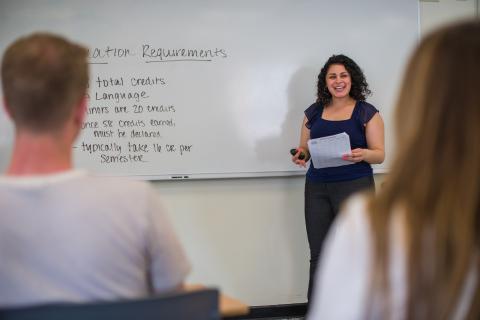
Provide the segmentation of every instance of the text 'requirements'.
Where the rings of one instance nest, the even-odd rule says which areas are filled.
[[[167,86],[167,79],[158,72],[147,75],[140,75],[124,74],[120,76],[116,76],[100,69],[97,75],[90,79],[89,87],[87,117],[82,127],[82,135],[75,147],[76,151],[82,152],[102,164],[111,164],[142,163],[152,161],[159,156],[180,157],[188,155],[195,151],[193,144],[188,141],[174,143],[174,130],[177,125],[175,117],[180,108],[173,103],[163,103],[152,97],[152,90],[158,91]],[[90,64],[97,64],[121,63],[126,60],[133,60],[145,63],[166,62],[211,62],[217,59],[227,58],[226,50],[219,48],[210,49],[184,48],[167,49],[162,47],[156,47],[149,44],[143,44],[138,49],[107,47],[100,48],[96,47],[89,51]]]

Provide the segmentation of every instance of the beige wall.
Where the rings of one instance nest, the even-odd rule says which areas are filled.
[[[289,177],[287,178],[264,178],[153,182],[154,187],[158,190],[193,264],[193,271],[188,280],[220,287],[224,292],[239,298],[252,305],[283,304],[305,302],[308,279],[308,247],[304,225],[303,204],[304,177]],[[383,181],[384,175],[376,175],[377,186]]]
[[[470,18],[478,15],[478,6],[479,0],[439,0],[437,1],[420,1],[419,11],[420,19],[420,32],[424,34],[443,24],[455,21],[464,18]]]
[[[161,194],[193,264],[193,272],[188,281],[218,286],[225,292],[241,299],[252,305],[262,305],[303,302],[306,296],[308,264],[308,249],[304,226],[303,211],[303,177],[281,178],[224,179],[220,180],[161,182],[153,183]]]

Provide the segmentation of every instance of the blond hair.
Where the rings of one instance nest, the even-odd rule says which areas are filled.
[[[62,126],[66,120],[71,114],[75,105],[79,103],[85,94],[88,81],[87,49],[72,43],[62,37],[45,33],[37,33],[17,40],[8,47],[2,60],[1,73],[3,90],[8,110],[18,128],[24,128],[34,131],[42,131],[53,130]]]
[[[477,254],[480,247],[480,97],[479,91],[480,63],[480,21],[464,22],[443,28],[425,37],[414,52],[407,67],[395,114],[397,154],[385,187],[376,199],[372,197],[370,204],[371,219],[375,242],[375,273],[374,289],[380,289],[387,294],[390,289],[388,281],[388,260],[389,228],[393,213],[399,208],[405,223],[407,283],[406,319],[447,319],[452,317],[457,307],[473,261],[477,273],[479,263]],[[474,299],[469,308],[469,319],[479,319],[479,286],[476,282]]]

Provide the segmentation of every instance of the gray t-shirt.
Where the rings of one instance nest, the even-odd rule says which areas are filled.
[[[190,269],[190,265],[154,190],[147,183],[117,178],[96,177],[81,171],[69,171],[60,174],[28,177],[0,177],[0,307],[37,304],[63,301],[80,302],[142,297],[154,293],[170,290],[183,283]]]

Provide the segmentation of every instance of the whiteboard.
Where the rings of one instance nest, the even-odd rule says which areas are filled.
[[[17,37],[36,31],[50,31],[64,35],[89,47],[91,71],[87,122],[74,146],[75,166],[105,175],[132,176],[149,179],[184,179],[298,175],[306,171],[291,163],[289,149],[297,145],[304,111],[316,98],[316,76],[329,55],[343,53],[353,58],[364,70],[373,93],[368,100],[379,109],[386,123],[386,145],[387,159],[384,164],[373,167],[377,173],[387,170],[390,156],[394,149],[392,142],[391,113],[406,60],[418,37],[418,4],[416,0],[322,0],[245,0],[105,1],[5,0],[0,2],[0,53]],[[13,139],[12,127],[5,115],[0,114],[0,168],[7,166]]]

